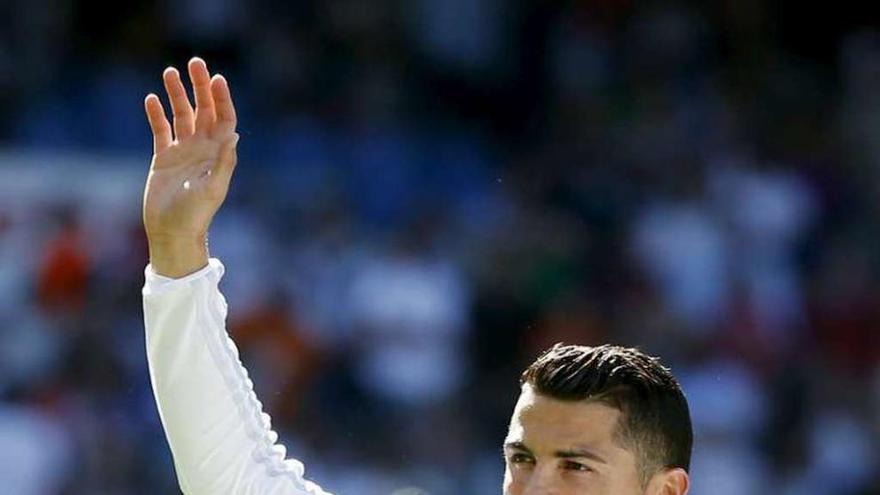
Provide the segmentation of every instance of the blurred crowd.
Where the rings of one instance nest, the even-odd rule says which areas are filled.
[[[143,178],[149,162],[150,136],[142,112],[142,97],[161,90],[161,69],[198,54],[229,79],[240,113],[241,153],[232,192],[210,232],[210,249],[228,268],[221,287],[231,307],[228,325],[288,452],[305,461],[307,476],[338,494],[385,495],[408,487],[436,495],[500,493],[503,465],[500,449],[522,368],[552,342],[625,344],[662,357],[682,382],[690,401],[696,434],[693,494],[866,495],[880,493],[880,25],[867,11],[828,12],[793,2],[635,2],[627,0],[387,0],[261,1],[195,0],[102,3],[71,0],[5,0],[0,14],[0,150],[60,155],[55,171],[76,177],[63,156],[117,157],[132,176]],[[6,197],[0,197],[0,481],[16,495],[177,493],[172,463],[158,420],[145,364],[140,293],[147,254],[138,211],[141,189],[123,181],[72,180],[30,184],[33,195],[15,195],[17,174],[4,174]],[[112,208],[88,207],[71,199],[123,187],[122,203]],[[15,153],[3,155],[0,172],[20,166]]]

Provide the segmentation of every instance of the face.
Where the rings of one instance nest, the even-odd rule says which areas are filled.
[[[635,455],[615,442],[614,436],[621,413],[616,409],[601,403],[561,401],[536,394],[531,386],[526,383],[515,408],[504,447],[506,466],[504,485],[504,495],[642,495],[644,491],[641,486]]]

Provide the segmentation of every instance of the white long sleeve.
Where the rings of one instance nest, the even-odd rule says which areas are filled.
[[[330,495],[315,484],[303,478],[303,463],[285,457],[285,448],[277,443],[277,434],[271,430],[270,422],[253,390],[253,384],[239,359],[237,349],[225,330],[227,305],[217,286],[225,270],[220,260],[212,258],[202,270],[180,279],[171,279],[159,276],[148,265],[145,271],[146,281],[142,291],[143,299],[147,354],[152,385],[160,416],[171,450],[181,490],[187,495]]]

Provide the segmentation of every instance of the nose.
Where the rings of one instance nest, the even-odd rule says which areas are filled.
[[[555,470],[552,466],[538,466],[533,471],[526,482],[523,490],[522,495],[559,495],[561,492],[556,478],[557,474]]]

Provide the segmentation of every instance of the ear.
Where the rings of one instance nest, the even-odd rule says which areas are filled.
[[[646,495],[686,495],[689,488],[689,475],[684,469],[678,468],[673,468],[656,473],[650,480],[646,491]]]

